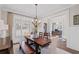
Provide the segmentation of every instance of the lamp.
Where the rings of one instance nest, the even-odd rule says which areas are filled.
[[[36,30],[38,30],[38,26],[41,22],[42,21],[38,20],[37,15],[37,5],[39,4],[35,4],[36,10],[36,15],[34,19],[33,18],[32,22],[34,26],[34,32],[36,35],[38,31]]]

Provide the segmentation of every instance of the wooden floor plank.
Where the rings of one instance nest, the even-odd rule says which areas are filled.
[[[70,48],[68,48],[66,43],[68,42],[60,40],[58,42],[58,46],[57,44],[58,48],[59,48],[64,50],[73,54],[79,54],[79,51],[74,50]]]

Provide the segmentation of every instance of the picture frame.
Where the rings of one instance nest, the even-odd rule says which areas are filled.
[[[73,25],[79,25],[79,15],[74,15],[73,18]]]

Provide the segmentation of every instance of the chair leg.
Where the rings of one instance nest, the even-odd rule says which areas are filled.
[[[21,49],[21,46],[18,48]]]

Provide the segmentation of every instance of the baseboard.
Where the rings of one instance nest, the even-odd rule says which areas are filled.
[[[75,54],[79,54],[79,51],[72,49],[68,47],[67,46],[67,51],[69,51],[71,53]]]
[[[64,50],[73,54],[79,54],[79,51],[72,49],[66,46],[68,45],[66,43],[68,42],[59,40],[58,43],[57,47]]]

